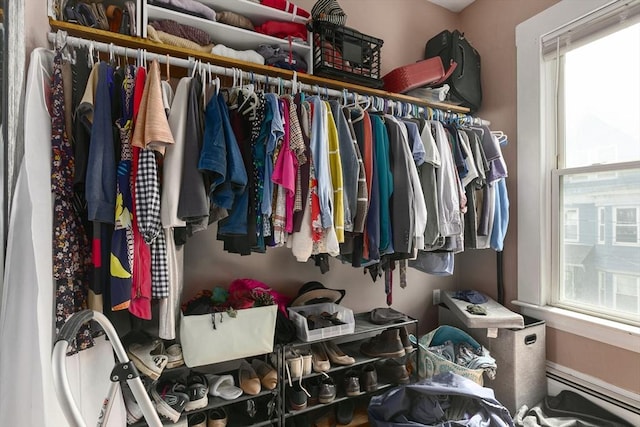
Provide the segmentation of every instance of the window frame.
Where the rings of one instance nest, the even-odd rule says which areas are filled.
[[[555,118],[546,111],[547,100],[554,96],[551,89],[544,82],[550,70],[542,55],[542,37],[597,10],[601,10],[617,2],[609,0],[586,0],[579,2],[563,0],[516,27],[517,66],[517,111],[518,145],[517,167],[518,171],[517,213],[518,235],[517,252],[518,274],[518,300],[513,302],[520,306],[522,313],[547,321],[547,326],[639,353],[640,327],[630,325],[548,305],[552,298],[551,281],[554,274],[552,264],[552,236],[558,236],[557,221],[553,231],[551,212],[553,200],[551,196],[553,177],[549,172],[557,163],[555,148],[542,142],[555,140]]]
[[[597,244],[602,245],[606,244],[606,207],[600,206],[597,211],[598,218],[598,222],[597,227],[598,227],[597,236]]]

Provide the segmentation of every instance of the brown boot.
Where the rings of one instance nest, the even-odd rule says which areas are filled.
[[[405,351],[401,339],[400,341],[399,329],[387,329],[380,334],[361,344],[360,351],[365,355],[371,357],[383,357],[387,358],[400,357],[405,355]]]

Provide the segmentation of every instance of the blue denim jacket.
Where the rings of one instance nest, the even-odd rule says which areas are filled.
[[[228,110],[222,94],[218,94],[210,99],[207,105],[205,113],[205,128],[202,147],[198,166],[199,170],[210,174],[212,178],[211,185],[209,189],[212,204],[225,209],[232,209],[236,197],[244,193],[248,180],[246,171],[236,138],[231,127]]]
[[[88,215],[88,220],[113,224],[115,219],[116,179],[116,164],[113,134],[113,121],[111,115],[111,88],[113,84],[113,68],[104,62],[100,62],[98,72],[98,79],[95,96],[95,100],[88,159],[86,182],[86,188]]]

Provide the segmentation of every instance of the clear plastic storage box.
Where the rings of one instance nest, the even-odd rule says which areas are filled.
[[[355,329],[355,322],[353,312],[351,309],[332,303],[322,303],[318,304],[313,304],[288,308],[290,318],[296,326],[297,334],[298,338],[305,342],[312,341],[339,336],[353,333]],[[337,313],[337,319],[345,324],[317,329],[309,329],[306,316],[311,315],[318,315],[324,312],[332,314]]]

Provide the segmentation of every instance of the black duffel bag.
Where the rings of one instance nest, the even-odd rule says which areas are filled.
[[[443,64],[447,69],[452,62],[457,63],[457,67],[449,78],[444,82],[450,86],[451,101],[470,108],[471,112],[477,111],[480,107],[482,100],[481,76],[480,71],[480,55],[470,44],[461,32],[445,30],[427,41],[425,49],[425,59],[438,56],[441,58]]]

